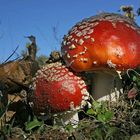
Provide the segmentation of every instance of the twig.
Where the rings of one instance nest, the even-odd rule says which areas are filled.
[[[13,52],[4,62],[5,63],[13,56],[19,47],[19,45],[18,45]]]
[[[126,73],[127,73],[127,74],[130,79],[130,76],[129,71],[132,71],[139,76],[140,76],[140,74],[134,70],[132,69],[128,69]]]

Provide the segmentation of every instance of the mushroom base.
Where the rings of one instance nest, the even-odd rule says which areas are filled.
[[[122,92],[122,81],[119,76],[117,72],[115,73],[117,74],[113,75],[108,73],[101,72],[103,73],[97,72],[99,73],[94,73],[93,76],[92,81],[93,85],[92,90],[92,97],[96,100],[101,101],[103,100],[116,101],[119,97]]]

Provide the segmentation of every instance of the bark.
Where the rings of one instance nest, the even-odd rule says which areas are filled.
[[[29,58],[33,60],[34,62],[36,58],[37,49],[36,40],[35,36],[32,35],[27,37],[31,42],[31,44],[27,46],[28,52],[28,54]]]
[[[11,61],[0,65],[0,90],[9,94],[11,93],[20,92],[22,89],[27,90],[29,86],[31,83],[32,79],[39,67],[38,68],[38,64],[35,59],[36,55],[36,49],[37,49],[35,37],[31,35],[31,36],[27,37],[30,39],[31,43],[28,48],[28,56],[25,57],[25,58],[14,61]]]
[[[29,85],[31,82],[33,77],[38,69],[38,63],[35,61],[28,60],[24,59],[20,59],[22,60],[13,61],[0,65],[0,90],[6,92],[10,94],[11,93],[18,92],[22,89],[23,89],[27,90],[29,86]]]

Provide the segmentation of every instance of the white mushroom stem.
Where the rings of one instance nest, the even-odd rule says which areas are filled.
[[[105,100],[116,101],[119,97],[120,92],[122,92],[122,80],[121,80],[119,75],[117,73],[115,74],[111,74],[102,72],[98,72],[93,74],[93,79],[92,83],[93,83],[92,91],[92,95],[95,100],[99,100],[100,101]]]
[[[79,121],[78,112],[74,111],[68,111],[68,112],[61,114],[63,113],[55,115],[54,123],[55,125],[59,125],[66,126],[68,124],[70,124],[74,127],[72,128],[76,128],[78,124]]]

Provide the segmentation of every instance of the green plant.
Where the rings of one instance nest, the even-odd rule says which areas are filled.
[[[40,66],[44,66],[42,65],[46,64],[46,62],[49,58],[48,57],[44,55],[41,55],[36,58],[36,59],[39,65]]]
[[[92,107],[88,109],[86,113],[87,113],[87,115],[96,117],[97,120],[104,123],[108,122],[113,118],[114,114],[114,112],[108,109],[108,107],[107,102],[99,102],[92,99],[93,100],[91,106]]]
[[[133,82],[135,87],[140,88],[140,73],[139,75],[140,70],[138,69],[136,70],[132,69],[128,69],[127,71],[127,75],[132,82]]]
[[[25,130],[28,131],[32,131],[33,129],[41,127],[44,123],[43,121],[39,121],[35,116],[34,119],[31,121],[26,122],[25,126]]]

